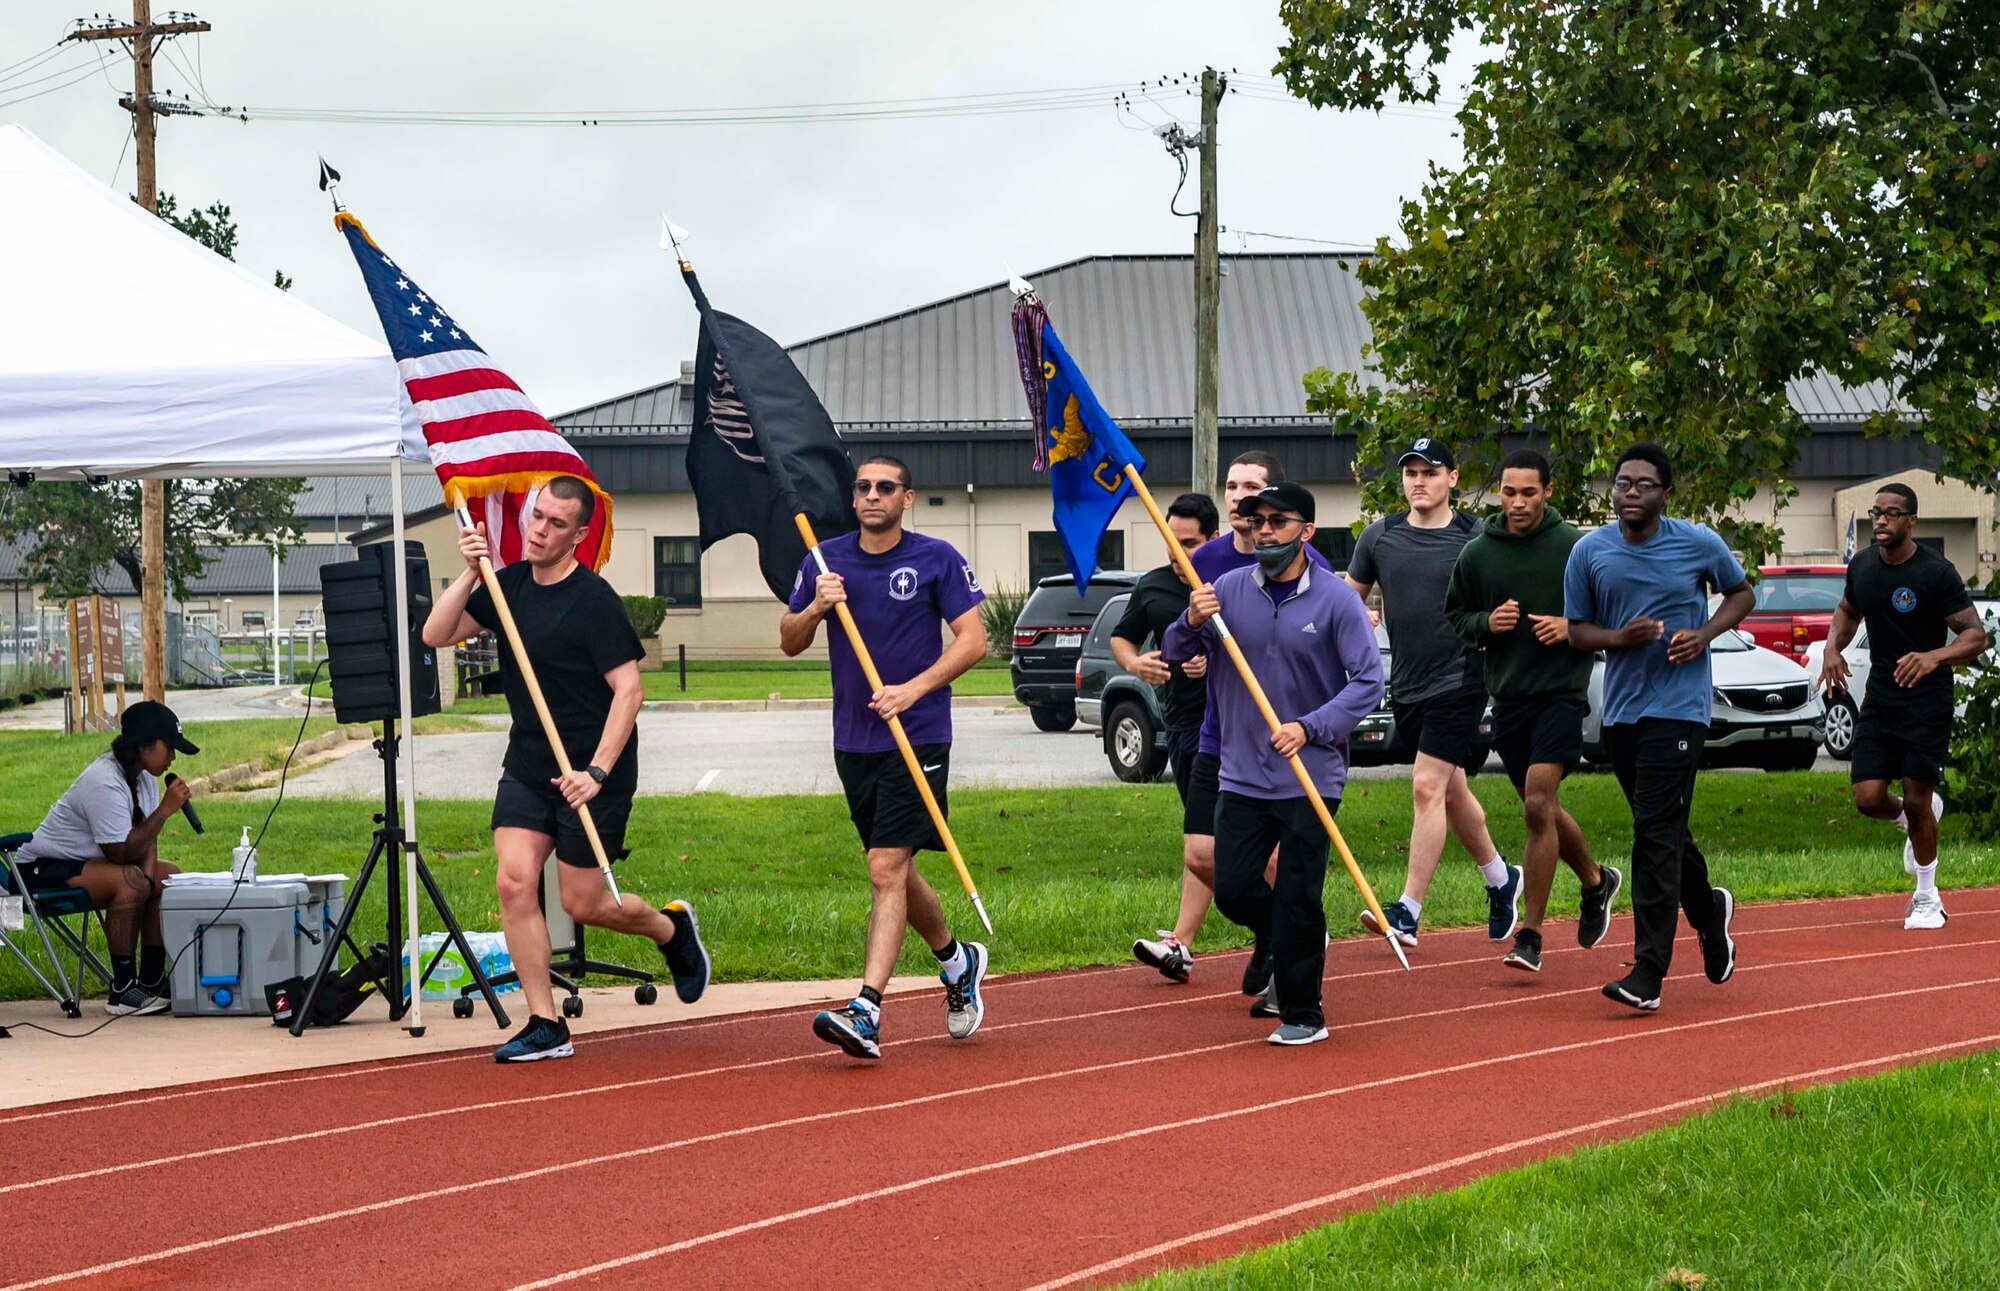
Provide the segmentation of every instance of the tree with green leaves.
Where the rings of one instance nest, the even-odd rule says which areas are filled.
[[[24,561],[28,577],[59,599],[105,590],[109,571],[122,569],[136,589],[142,584],[141,485],[135,481],[86,482],[44,481],[0,490],[0,537],[26,539]],[[167,583],[180,598],[208,564],[202,547],[234,542],[275,542],[280,550],[299,536],[300,525],[292,506],[305,481],[295,478],[172,480],[166,482],[165,540]],[[226,259],[233,260],[239,231],[228,206],[218,201],[181,215],[174,195],[159,195],[159,216]],[[282,290],[290,289],[291,280],[277,271],[273,284]]]
[[[1787,382],[1824,372],[1854,387],[1879,382],[1893,408],[1870,421],[1869,434],[1920,435],[1938,448],[1943,474],[1991,486],[2000,463],[2000,306],[1995,284],[2000,245],[2000,4],[1947,0],[1704,3],[1648,0],[1606,5],[1524,0],[1280,0],[1289,36],[1276,69],[1296,95],[1319,107],[1377,109],[1394,100],[1436,101],[1444,60],[1456,44],[1480,58],[1459,115],[1463,164],[1437,167],[1401,211],[1401,246],[1385,241],[1359,267],[1373,339],[1369,372],[1306,374],[1308,405],[1360,437],[1359,470],[1367,480],[1392,446],[1426,434],[1453,442],[1472,481],[1493,469],[1506,434],[1535,433],[1550,442],[1566,510],[1601,519],[1603,482],[1617,452],[1636,439],[1661,440],[1676,459],[1675,513],[1711,521],[1754,560],[1776,549],[1779,533],[1741,510],[1753,496],[1791,497],[1786,475],[1808,430],[1787,399]],[[1366,489],[1377,508],[1394,496],[1394,480],[1380,475]]]

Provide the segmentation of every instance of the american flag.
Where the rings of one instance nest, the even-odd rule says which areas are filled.
[[[611,549],[610,502],[585,463],[508,375],[504,374],[458,323],[376,244],[357,219],[343,211],[335,217],[357,261],[400,372],[406,417],[418,421],[449,504],[466,506],[485,525],[497,568],[522,556],[524,520],[540,487],[556,475],[574,475],[589,483],[599,502],[576,556],[588,568],[600,570]]]

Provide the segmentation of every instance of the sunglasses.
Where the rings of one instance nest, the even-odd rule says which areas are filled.
[[[1304,524],[1302,516],[1273,513],[1267,513],[1248,518],[1248,524],[1253,531],[1267,529],[1275,531],[1293,524]]]
[[[892,498],[902,487],[901,482],[890,480],[880,480],[856,479],[852,490],[856,496],[866,497],[872,495]]]

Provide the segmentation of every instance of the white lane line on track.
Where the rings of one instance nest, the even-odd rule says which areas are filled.
[[[16,1124],[222,1094],[369,1076],[380,1076],[438,1065],[491,1060],[488,1050],[478,1049],[425,1059],[388,1059],[381,1065],[204,1085],[195,1089],[174,1089],[112,1101],[0,1115],[0,1128]],[[646,1038],[669,1032],[683,1033],[812,1015],[817,1009],[810,1007],[750,1012],[713,1019],[652,1024],[573,1038],[576,1047]],[[1236,991],[1222,991],[1091,1012],[984,1026],[986,1033],[1083,1020],[1235,997]],[[1868,918],[1737,932],[1736,939],[1881,924],[1883,920]],[[1151,974],[1141,965],[1119,965],[1060,974],[1059,981],[1066,983],[1112,974]],[[1412,971],[1491,964],[1485,953],[1454,959],[1416,963]],[[1400,967],[1333,973],[1322,979],[1328,983],[1405,974]],[[1056,975],[1032,974],[994,982],[985,991],[1050,983]],[[1818,905],[1882,898],[1883,893],[1810,900]],[[827,1058],[835,1051],[827,1050],[750,1066]],[[1962,911],[1952,917],[1961,919],[2000,914],[2000,907]],[[1436,938],[1484,930],[1464,926],[1426,935]],[[1242,949],[1202,956],[1204,961],[1248,956]],[[889,1042],[885,1046],[937,1042],[941,1037],[929,1036]],[[1570,945],[1545,950],[1545,957],[1586,951]],[[1692,933],[1680,932],[1675,945],[1693,944]],[[1768,903],[1738,910],[1783,908],[1787,903]],[[745,1068],[724,1066],[706,1074],[721,1074]],[[890,998],[908,998],[917,992],[900,992]]]
[[[745,1223],[518,1285],[511,1291],[534,1291],[799,1220],[966,1178],[1053,1159],[1089,1149],[1286,1108],[1331,1097],[1508,1063],[1673,1033],[1761,1019],[1839,1004],[1865,1003],[1955,989],[2000,984],[1998,977],[1939,986],[1930,986],[1818,1004],[1801,1005],[1578,1042],[1369,1081],[1094,1138],[928,1176]]]
[[[1987,977],[1807,1003],[1668,1026],[1634,1028],[1616,1034],[1397,1074],[1199,1116],[1147,1126],[924,1177],[749,1222],[578,1269],[514,1289],[524,1291],[627,1266],[748,1233],[965,1178],[1052,1159],[1095,1148],[1287,1108],[1325,1099],[1561,1054],[1849,1005],[1878,1003],[1957,990],[2000,985],[2000,977]],[[403,1195],[194,1242],[0,1287],[0,1291],[27,1291],[406,1206],[481,1191],[566,1172],[652,1156],[692,1144],[743,1136],[766,1127],[752,1126],[607,1153]],[[878,1108],[843,1109],[787,1119],[788,1127],[895,1107],[885,1103]],[[953,1097],[954,1090],[904,1100],[907,1105]],[[1019,1078],[1013,1084],[1030,1084],[1049,1078],[1046,1074]],[[1216,1046],[1225,1049],[1258,1042],[1253,1040]],[[1147,1059],[1133,1059],[1116,1065],[1133,1066]]]
[[[700,793],[709,790],[721,773],[721,768],[712,768],[701,776],[691,792]]]
[[[1962,1050],[1975,1050],[2000,1044],[2000,1033],[1902,1052],[1757,1082],[1720,1093],[1681,1100],[1518,1140],[1363,1183],[1145,1248],[1034,1286],[1026,1291],[1054,1291],[1196,1244],[1253,1229],[1293,1216],[1324,1208],[1358,1197],[1522,1150],[1560,1142],[1603,1130],[1693,1109],[1710,1107],[1727,1099],[1749,1096],[1783,1086],[1856,1074],[1872,1068],[1884,1068]]]
[[[0,1185],[0,1196],[111,1175],[220,1157],[263,1148],[286,1146],[442,1118],[670,1084],[681,1081],[816,1060],[832,1060],[841,1056],[830,1050],[590,1086],[427,1110],[87,1169]],[[1383,1026],[1599,994],[1599,987],[1585,987],[1515,996],[1381,1018],[1334,1024],[1332,1032],[1363,1031]],[[2000,945],[2000,938],[1983,941],[1933,944],[1743,967],[1742,973],[1817,966],[1870,959]],[[1109,1063],[1044,1073],[1033,1080],[1064,1078],[1157,1061],[1169,1061],[1262,1041],[1245,1040]],[[1010,1088],[1027,1080],[1014,1080],[952,1091],[950,1097]],[[889,1043],[902,1045],[937,1042],[939,1037],[920,1037]],[[746,1127],[746,1132],[785,1127],[789,1121]],[[1690,981],[1701,974],[1686,970],[1669,981]],[[1013,1026],[1038,1025],[1027,1021]]]

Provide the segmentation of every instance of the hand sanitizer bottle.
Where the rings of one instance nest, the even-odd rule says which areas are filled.
[[[256,880],[257,861],[256,852],[249,836],[247,826],[244,825],[239,843],[232,852],[231,876],[238,882],[252,882]]]

